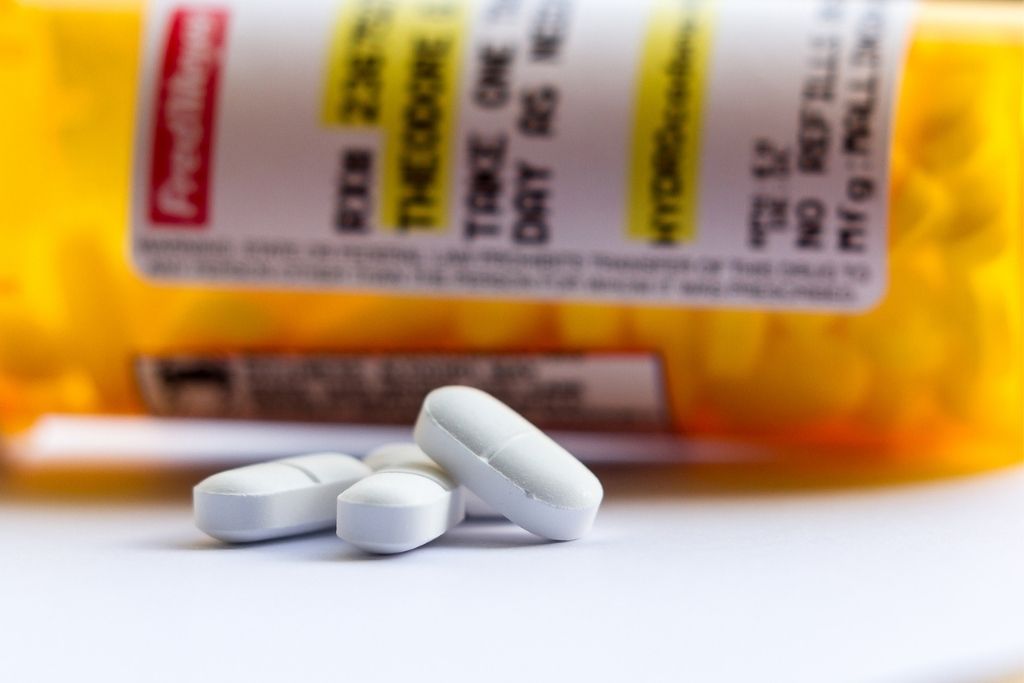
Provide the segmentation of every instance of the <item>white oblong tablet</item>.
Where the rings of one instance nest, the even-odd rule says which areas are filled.
[[[196,485],[193,490],[194,519],[197,527],[212,537],[229,542],[247,542],[265,540],[330,528],[335,524],[335,503],[337,495],[371,473],[370,468],[354,457],[338,453],[315,453],[242,467],[214,474]]]
[[[531,533],[554,540],[573,540],[585,534],[591,527],[603,497],[603,488],[595,475],[567,451],[508,406],[483,391],[466,386],[450,386],[433,390],[425,399],[414,432],[416,443],[460,483],[496,510]]]
[[[412,461],[419,458],[433,463],[417,444],[410,442],[395,442],[385,444],[374,449],[364,458],[364,463],[375,471],[382,469],[387,466]],[[475,494],[463,487],[462,495],[464,500],[465,514],[466,518],[485,519],[505,519],[505,517],[492,508]]]
[[[383,554],[406,552],[432,541],[463,520],[464,514],[462,491],[448,474],[414,444],[389,444],[370,453],[364,461],[374,467],[375,473],[338,495],[336,508],[337,536],[366,551]]]
[[[370,451],[362,461],[374,471],[393,466],[399,466],[418,462],[430,464],[435,464],[414,442],[391,442],[377,447]]]

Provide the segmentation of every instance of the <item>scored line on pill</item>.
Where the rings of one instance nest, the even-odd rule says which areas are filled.
[[[299,465],[292,462],[282,461],[277,461],[281,464],[298,470],[307,475],[313,482],[318,483],[325,483],[311,471]]]
[[[502,443],[489,451],[482,454],[479,457],[483,460],[488,462],[513,443],[525,437],[532,435],[532,430],[528,429],[524,429],[523,431],[513,435],[508,438]]]

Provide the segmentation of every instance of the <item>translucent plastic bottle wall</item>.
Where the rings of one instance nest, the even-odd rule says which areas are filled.
[[[141,354],[547,351],[657,351],[663,362],[673,430],[689,438],[724,438],[786,450],[813,450],[821,457],[903,460],[922,458],[983,466],[1020,457],[1022,429],[1021,264],[1024,6],[1011,2],[925,2],[917,12],[898,96],[891,153],[888,289],[880,305],[864,313],[817,314],[561,302],[510,301],[154,284],[136,275],[126,255],[132,138],[142,8],[130,3],[33,5],[0,1],[0,356],[0,418],[7,433],[20,432],[45,413],[144,413],[132,365]]]

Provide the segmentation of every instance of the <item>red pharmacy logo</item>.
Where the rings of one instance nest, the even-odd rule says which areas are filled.
[[[153,223],[179,227],[203,227],[207,221],[214,114],[228,14],[226,10],[213,8],[178,8],[171,15],[163,62],[159,75],[148,203],[150,219]]]

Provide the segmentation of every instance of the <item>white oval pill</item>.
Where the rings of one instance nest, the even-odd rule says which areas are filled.
[[[385,444],[371,451],[364,459],[364,463],[375,471],[382,469],[387,466],[402,462],[415,457],[429,458],[415,443],[407,442],[395,442]],[[462,493],[465,507],[465,514],[466,518],[489,519],[505,519],[503,515],[497,512],[471,491],[463,487]]]
[[[448,474],[414,444],[387,444],[369,454],[364,461],[375,469],[375,473],[343,492],[337,499],[337,533],[340,538],[364,550],[384,554],[400,553],[419,547],[435,539],[464,519],[462,491]]]
[[[197,527],[214,538],[230,542],[250,542],[293,535],[332,527],[335,522],[335,503],[337,495],[371,473],[370,468],[354,457],[337,453],[316,453],[242,467],[214,474],[196,485],[193,490],[194,519]]]
[[[375,472],[387,467],[415,463],[415,462],[435,464],[414,442],[390,442],[377,447],[370,451],[362,461]]]
[[[450,386],[433,390],[425,399],[414,432],[416,443],[461,484],[484,500],[490,506],[530,532],[553,540],[573,540],[585,534],[592,524],[603,497],[603,490],[596,476],[567,451],[513,410],[487,393],[470,387]]]

